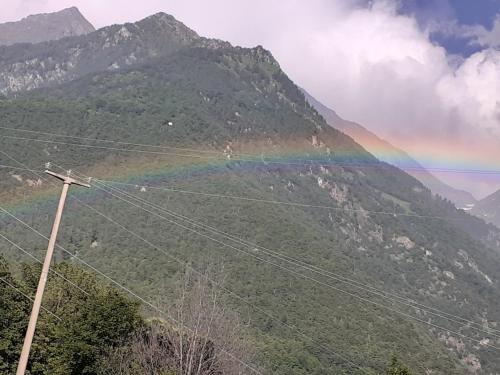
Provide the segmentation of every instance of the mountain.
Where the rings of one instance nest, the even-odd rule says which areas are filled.
[[[325,119],[330,125],[340,130],[351,137],[379,159],[398,167],[405,171],[420,181],[434,193],[452,201],[458,208],[469,209],[471,205],[475,204],[476,200],[470,193],[462,190],[456,189],[444,183],[429,172],[415,160],[405,152],[382,139],[372,132],[357,123],[342,119],[337,113],[320,102],[302,89],[307,99],[313,106]]]
[[[0,45],[11,45],[19,43],[37,43],[52,40],[56,40],[67,37],[87,34],[95,31],[94,27],[84,17],[76,7],[72,7],[54,13],[31,15],[19,21],[0,24]]]
[[[375,158],[347,135],[329,125],[307,101],[300,89],[291,81],[270,52],[261,47],[239,48],[222,41],[203,38],[169,15],[160,13],[133,24],[110,26],[85,35],[31,45],[24,44],[0,48],[0,113],[2,118],[0,144],[0,204],[41,234],[48,233],[61,186],[52,186],[40,171],[48,166],[59,172],[70,170],[79,177],[89,176],[92,189],[71,188],[58,242],[65,249],[64,260],[71,263],[85,262],[147,301],[160,301],[168,306],[186,264],[198,269],[206,265],[223,264],[227,289],[220,289],[220,297],[249,330],[248,340],[256,349],[255,363],[262,372],[283,375],[324,374],[382,374],[394,352],[418,374],[492,374],[500,367],[500,359],[494,347],[500,346],[496,333],[500,319],[500,230],[456,208],[450,202],[432,194],[421,182],[399,169]],[[0,214],[0,232],[40,259],[44,255],[45,240],[9,215]],[[10,244],[0,240],[0,251],[14,267],[22,261],[31,261]],[[144,304],[145,313],[157,317],[157,313]]]
[[[471,210],[471,213],[479,217],[480,217],[486,221],[496,225],[496,226],[500,227],[500,190],[492,194],[477,202]]]

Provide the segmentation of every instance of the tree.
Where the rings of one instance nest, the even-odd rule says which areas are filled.
[[[139,305],[118,293],[115,289],[105,284],[93,274],[71,264],[63,263],[54,267],[55,271],[66,279],[71,281],[73,285],[52,273],[50,274],[42,305],[61,319],[42,311],[37,324],[37,328],[31,351],[28,369],[31,375],[53,374],[57,375],[96,374],[96,364],[108,348],[121,345],[142,326],[143,322],[139,314]],[[31,309],[31,302],[12,289],[6,289],[0,284],[0,374],[14,374],[28,321],[28,316]],[[40,266],[23,264],[22,269],[22,278],[17,282],[10,273],[4,260],[0,258],[0,276],[5,278],[29,295],[34,294],[40,273]]]
[[[183,375],[201,375],[246,374],[248,371],[242,363],[251,361],[252,350],[242,337],[243,332],[237,318],[223,307],[219,290],[220,278],[215,281],[212,273],[208,271],[202,275],[197,275],[187,272],[180,288],[180,292],[170,311],[175,323],[159,319],[150,320],[146,326],[134,336],[126,346],[112,350],[102,365],[102,373],[108,375],[137,375],[141,374],[164,375],[174,374]]]
[[[408,368],[398,359],[396,355],[393,355],[389,366],[387,369],[386,374],[389,375],[412,375],[412,374]]]
[[[26,292],[13,277],[4,258],[0,256],[0,296],[0,373],[5,374],[14,373],[16,368],[19,357],[19,350],[22,344],[30,310],[31,303],[26,297],[21,294]],[[14,288],[19,290],[18,292]]]

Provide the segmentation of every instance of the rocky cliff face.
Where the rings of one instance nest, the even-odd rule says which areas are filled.
[[[11,22],[0,24],[0,45],[11,45],[19,43],[36,43],[53,40],[57,40],[65,37],[83,35],[95,31],[94,27],[84,17],[76,7],[72,7],[55,13],[32,15],[16,22]]]

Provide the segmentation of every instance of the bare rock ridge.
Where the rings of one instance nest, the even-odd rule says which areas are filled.
[[[11,45],[19,43],[38,43],[51,40],[57,40],[65,37],[83,35],[95,31],[93,26],[80,12],[76,7],[72,7],[53,13],[31,15],[19,21],[0,24],[0,45]]]

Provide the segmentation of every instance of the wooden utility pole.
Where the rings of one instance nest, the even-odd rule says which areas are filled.
[[[62,175],[46,170],[45,172],[50,175],[57,178],[63,182],[63,186],[51,234],[48,245],[46,256],[43,265],[35,297],[29,322],[17,370],[16,375],[24,375],[26,370],[28,360],[32,342],[41,305],[44,291],[47,280],[52,259],[56,240],[67,195],[69,188],[69,186],[73,184],[89,188],[91,186],[67,176]]]

